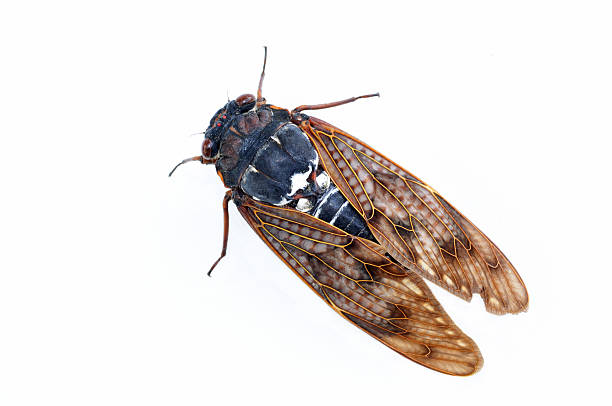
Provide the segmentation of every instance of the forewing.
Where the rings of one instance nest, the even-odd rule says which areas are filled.
[[[474,225],[429,186],[359,140],[321,120],[311,117],[300,122],[301,128],[308,134],[318,151],[322,163],[333,181],[351,203],[366,219],[373,234],[387,253],[403,265],[466,300],[470,300],[473,292],[481,295],[488,311],[496,314],[515,313],[526,310],[528,305],[528,294],[519,274],[500,250]]]
[[[244,196],[237,206],[242,215],[264,242],[306,283],[339,314],[383,343],[411,360],[440,372],[456,375],[469,375],[481,368],[483,360],[476,344],[455,325],[418,275],[393,262],[385,256],[382,248],[371,241],[352,236],[333,226],[305,213],[289,208],[281,208],[262,204]]]

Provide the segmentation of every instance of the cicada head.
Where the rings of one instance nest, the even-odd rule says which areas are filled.
[[[230,101],[216,112],[211,119],[209,126],[205,132],[205,138],[202,145],[202,156],[207,163],[213,163],[218,159],[219,151],[224,135],[237,117],[253,108],[256,103],[256,99],[254,95],[250,94],[243,94],[235,100]]]

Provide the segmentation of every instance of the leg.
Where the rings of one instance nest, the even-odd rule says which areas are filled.
[[[172,175],[178,167],[188,162],[195,161],[199,161],[202,163],[204,163],[203,158],[202,156],[198,156],[194,157],[185,159],[175,166],[169,174],[168,177],[172,176]]]
[[[185,159],[175,166],[169,174],[169,178],[175,171],[178,167],[188,162],[194,161],[198,161],[203,164],[214,164],[216,161],[216,159],[209,159],[202,156],[196,156],[194,157]]]
[[[292,110],[292,114],[298,113],[302,111],[309,110],[316,110],[329,108],[353,102],[359,99],[364,98],[375,97],[373,96],[380,97],[379,93],[374,93],[376,94],[371,94],[354,97],[340,101],[323,104],[313,105],[303,105],[296,108]]]
[[[260,78],[257,94],[256,108],[258,108],[263,105],[265,104],[265,100],[262,96],[262,86],[265,74],[265,70],[267,57],[267,46],[264,46],[264,60],[262,72]]]
[[[211,267],[207,274],[210,277],[213,270],[220,261],[226,254],[228,238],[229,228],[229,219],[228,204],[232,197],[232,191],[230,190],[225,193],[222,205],[223,209],[224,226],[223,239],[222,251],[220,256],[214,263]]]

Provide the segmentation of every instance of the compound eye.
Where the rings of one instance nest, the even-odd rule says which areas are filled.
[[[256,103],[256,99],[254,95],[250,94],[244,94],[240,96],[235,100],[235,101],[238,106],[240,112],[242,113],[246,112],[250,110],[254,107]]]
[[[212,142],[210,139],[206,138],[203,142],[202,147],[202,156],[207,159],[213,158],[212,157]]]
[[[242,107],[255,102],[256,100],[254,95],[250,94],[243,94],[236,99],[236,103],[237,103],[239,107]]]

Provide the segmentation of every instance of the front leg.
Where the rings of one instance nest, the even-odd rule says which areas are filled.
[[[219,257],[214,263],[206,275],[211,276],[212,271],[224,256],[226,255],[228,239],[229,231],[229,216],[228,205],[230,200],[232,200],[232,191],[228,190],[224,196],[222,204],[223,209],[224,229],[223,234],[223,238],[222,251]]]

